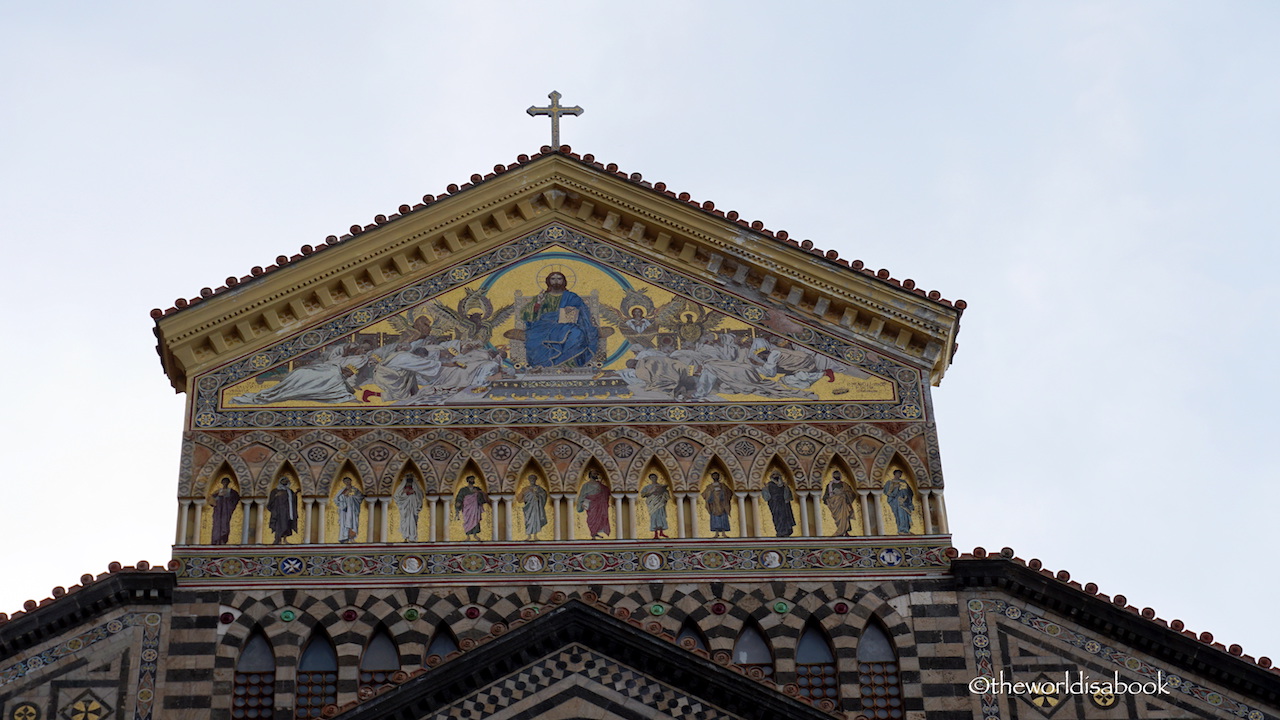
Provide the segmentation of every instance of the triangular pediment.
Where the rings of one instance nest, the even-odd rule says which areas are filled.
[[[654,635],[577,601],[571,601],[337,716],[345,720],[421,720],[438,717],[512,720],[592,717],[604,720],[638,720],[642,718],[702,718],[708,720],[741,720],[785,717],[801,720],[833,717],[810,705],[783,694],[780,690],[680,648],[668,638]]]
[[[401,212],[322,243],[240,279],[228,278],[227,288],[210,289],[166,312],[156,311],[160,355],[175,388],[187,392],[195,378],[249,357],[274,354],[282,339],[303,337],[363,308],[376,320],[412,309],[380,305],[412,287],[422,293],[417,303],[439,301],[458,306],[459,281],[474,290],[480,277],[493,277],[495,311],[511,301],[500,282],[518,279],[525,294],[537,293],[528,272],[502,268],[503,263],[529,262],[530,241],[553,227],[634,258],[633,264],[646,264],[727,296],[762,313],[753,324],[786,335],[823,329],[848,344],[856,344],[920,372],[935,383],[950,361],[960,310],[906,282],[899,283],[829,256],[818,256],[779,233],[775,236],[689,203],[687,199],[562,154],[553,153],[460,188],[451,185],[452,194],[413,206],[401,205]],[[584,254],[589,249],[564,246],[564,252],[581,254],[588,261],[609,264],[610,258]],[[703,308],[719,308],[676,287],[670,291]],[[620,275],[648,285],[660,279],[626,273]],[[448,273],[473,273],[451,284]],[[369,323],[356,321],[349,330],[363,332]],[[549,252],[549,242],[532,252]],[[600,288],[607,300],[612,286]]]
[[[430,275],[203,376],[196,385],[197,427],[265,427],[300,424],[335,425],[458,424],[478,413],[502,412],[502,423],[601,422],[803,419],[919,418],[921,374],[915,368],[836,334],[779,315],[774,309],[590,235],[555,224]]]

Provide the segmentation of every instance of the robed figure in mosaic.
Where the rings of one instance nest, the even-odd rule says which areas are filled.
[[[667,504],[671,494],[669,486],[661,483],[657,474],[651,473],[648,476],[648,483],[641,489],[640,494],[645,501],[648,509],[650,526],[654,539],[667,538],[665,531],[669,527],[667,516]]]
[[[423,506],[423,495],[417,491],[415,483],[410,479],[406,479],[402,487],[394,496],[399,513],[401,534],[406,542],[418,542],[418,519]]]
[[[523,307],[520,317],[524,324],[524,340],[526,360],[531,367],[553,367],[560,366],[579,367],[587,365],[594,357],[599,335],[588,307],[578,295],[568,289],[565,274],[551,271],[546,277],[546,289]]]
[[[463,530],[468,540],[479,540],[483,515],[489,499],[485,491],[476,485],[476,479],[474,475],[466,477],[466,485],[457,492],[454,503],[455,519],[461,519]]]
[[[793,493],[783,480],[781,474],[775,471],[771,474],[769,482],[764,486],[761,496],[766,502],[771,513],[777,537],[791,537],[796,523],[792,505]]]
[[[230,535],[230,525],[232,517],[240,501],[240,494],[230,486],[230,478],[222,478],[220,489],[214,492],[212,498],[213,510],[211,543],[217,545],[228,544]]]
[[[277,488],[273,489],[268,498],[267,509],[270,517],[269,526],[275,537],[273,544],[284,544],[287,538],[297,532],[298,522],[297,493],[291,488],[287,479],[281,477]]]
[[[851,532],[854,512],[852,507],[856,497],[854,490],[842,480],[842,476],[839,470],[834,470],[832,474],[832,478],[825,488],[822,498],[823,503],[827,506],[833,518],[835,526],[833,536],[848,536]]]
[[[577,511],[586,513],[586,523],[592,539],[597,539],[602,535],[608,535],[611,530],[609,514],[609,508],[611,497],[611,488],[603,482],[597,472],[592,470],[588,472],[588,479],[579,490],[577,498]]]
[[[903,476],[903,471],[894,469],[892,478],[884,484],[883,495],[894,517],[898,534],[905,534],[910,533],[911,523],[911,517],[914,510],[914,493],[908,482]]]
[[[343,479],[344,487],[334,499],[333,503],[338,508],[339,530],[339,543],[347,543],[353,541],[357,536],[359,531],[361,511],[366,496],[358,489],[354,487],[352,479],[348,477]]]
[[[529,473],[528,478],[528,484],[517,498],[523,505],[523,517],[527,540],[532,541],[547,523],[546,505],[549,496],[547,490],[538,484],[538,478],[537,474]]]
[[[711,476],[712,481],[702,493],[703,499],[710,517],[710,528],[715,538],[726,538],[730,528],[729,518],[732,505],[732,493],[724,483],[719,472],[712,471]]]

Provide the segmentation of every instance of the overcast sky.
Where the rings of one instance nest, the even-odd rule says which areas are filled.
[[[1280,631],[1270,611],[1279,585],[1271,560],[1280,488],[1271,448],[1280,434],[1276,372],[1280,198],[1280,3],[1097,3],[716,3],[138,2],[0,3],[0,229],[7,272],[0,291],[5,386],[0,442],[5,478],[0,514],[0,611],[10,612],[114,561],[165,563],[171,554],[183,402],[161,372],[149,312],[394,209],[548,144],[548,123],[523,112],[555,89],[587,112],[562,124],[562,142],[726,209],[967,302],[957,358],[934,395],[955,545],[1006,547],[1055,569],[1258,655],[1280,656]]]

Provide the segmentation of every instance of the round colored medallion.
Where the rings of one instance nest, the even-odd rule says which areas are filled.
[[[296,619],[297,615],[294,611],[290,610],[285,610],[280,613],[280,619],[286,622],[290,622]]]

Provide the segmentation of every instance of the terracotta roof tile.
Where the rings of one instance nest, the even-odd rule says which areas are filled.
[[[1156,625],[1195,639],[1208,646],[1242,659],[1280,675],[1280,668],[1272,667],[1272,660],[1267,657],[1254,658],[1243,653],[1243,648],[1236,643],[1227,648],[1221,643],[1215,642],[1212,633],[1206,631],[1198,634],[1186,629],[1183,621],[1176,619],[1167,622],[1157,616],[1154,609],[1147,607],[1142,609],[1129,605],[1126,596],[1120,594],[1110,597],[1099,592],[1097,584],[1090,582],[1082,587],[1076,582],[1070,580],[1070,574],[1064,570],[1054,573],[1044,568],[1039,559],[1024,560],[1016,556],[1011,548],[1004,548],[992,557],[984,547],[975,547],[971,553],[963,553],[955,548],[949,548],[946,554],[950,559],[1003,559],[1026,567],[1056,581],[1119,607]]]

